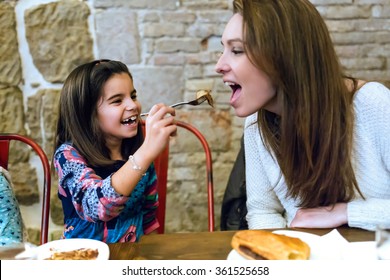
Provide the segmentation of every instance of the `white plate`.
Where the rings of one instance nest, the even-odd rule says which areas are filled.
[[[321,240],[320,236],[308,233],[298,231],[286,230],[277,230],[272,233],[287,235],[288,236],[299,238],[310,246],[311,253],[310,254],[310,260],[323,259],[339,259],[342,257],[339,255],[335,255]],[[227,258],[229,260],[247,260],[243,257],[237,251],[233,249],[229,254]]]
[[[98,249],[98,256],[96,260],[109,260],[109,248],[107,244],[103,242],[91,239],[75,238],[70,239],[64,239],[52,241],[44,244],[38,247],[37,260],[43,260],[49,258],[51,255],[53,250],[58,251],[69,251],[83,248],[94,249]]]
[[[351,242],[349,243],[344,246],[343,251],[343,259],[350,260],[377,260],[377,256],[376,245],[375,241],[363,241],[361,242]]]

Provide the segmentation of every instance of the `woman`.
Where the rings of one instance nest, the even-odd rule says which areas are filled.
[[[175,134],[176,128],[174,117],[175,110],[162,104],[158,104],[152,107],[146,120],[146,136],[144,140],[140,120],[141,106],[138,100],[132,77],[126,65],[118,61],[98,60],[81,65],[72,71],[66,80],[61,93],[54,159],[54,163],[59,179],[59,188],[58,195],[62,202],[64,214],[64,238],[87,238],[99,240],[109,243],[137,241],[144,234],[150,233],[159,226],[155,216],[158,200],[155,171],[152,162],[167,145],[171,134]]]
[[[216,71],[222,74],[224,82],[232,88],[231,104],[237,116],[246,118],[244,137],[245,144],[248,221],[249,228],[279,228],[286,227],[333,228],[346,224],[350,226],[373,230],[379,224],[390,224],[390,113],[390,90],[380,83],[358,80],[346,76],[340,65],[325,23],[313,5],[308,0],[234,0],[234,14],[228,23],[222,37],[223,51],[216,66]]]

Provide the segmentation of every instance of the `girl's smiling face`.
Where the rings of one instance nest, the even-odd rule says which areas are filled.
[[[98,103],[97,116],[101,129],[105,135],[107,146],[111,146],[111,144],[120,144],[124,138],[130,138],[136,136],[138,129],[139,115],[141,111],[141,106],[137,98],[137,93],[133,85],[133,81],[127,73],[122,73],[120,74],[115,74],[109,79],[108,79],[103,88],[102,96],[100,102]]]
[[[240,117],[246,117],[256,112],[262,108],[266,109],[275,113],[279,113],[276,95],[276,90],[268,76],[262,71],[252,64],[244,50],[243,27],[243,19],[241,15],[236,13],[231,18],[225,28],[222,38],[223,51],[217,63],[215,68],[217,72],[223,75],[223,80],[225,84],[231,87],[233,91],[230,100],[230,104],[235,110],[236,115]]]

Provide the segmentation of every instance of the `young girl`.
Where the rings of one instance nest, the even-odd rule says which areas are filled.
[[[390,226],[390,90],[378,82],[366,82],[346,77],[338,60],[325,23],[316,9],[308,0],[233,0],[234,13],[227,25],[222,37],[223,51],[215,69],[223,75],[223,81],[232,88],[231,105],[238,117],[247,117],[244,131],[248,220],[249,228],[278,228],[287,227],[332,228],[344,225],[372,230],[379,224]]]
[[[118,61],[98,60],[80,66],[72,71],[63,85],[60,100],[54,159],[54,165],[59,177],[59,186],[58,195],[62,202],[64,214],[64,238],[87,238],[99,240],[109,243],[119,242],[136,241],[144,234],[150,233],[159,226],[154,213],[158,205],[158,197],[156,187],[156,175],[152,162],[168,143],[170,136],[176,133],[176,128],[173,109],[162,104],[158,104],[152,107],[146,120],[146,136],[144,140],[140,120],[141,106],[138,100],[132,77],[126,65]]]

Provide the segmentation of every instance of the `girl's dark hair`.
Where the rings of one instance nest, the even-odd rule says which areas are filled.
[[[97,118],[97,112],[98,102],[102,96],[102,89],[106,82],[115,74],[127,73],[132,80],[133,78],[126,65],[119,61],[105,60],[96,60],[77,67],[71,72],[65,81],[61,93],[59,107],[59,115],[56,134],[54,152],[62,143],[69,143],[75,147],[91,166],[104,166],[111,165],[114,161],[110,159],[109,152],[105,144],[104,135],[101,130]],[[139,123],[138,128],[138,132],[135,137],[123,140],[122,145],[122,154],[123,158],[127,158],[139,148],[143,141],[143,136],[141,124]]]
[[[244,49],[252,63],[267,74],[275,85],[277,97],[282,103],[281,117],[263,109],[258,111],[258,123],[263,141],[274,153],[287,183],[289,195],[300,200],[300,207],[314,207],[332,205],[336,203],[349,201],[354,197],[356,192],[360,194],[352,163],[354,114],[353,107],[353,96],[357,88],[356,80],[350,78],[353,82],[353,90],[347,88],[346,79],[333,46],[326,24],[312,3],[307,0],[235,0],[233,4],[234,12],[243,15],[243,29]]]

